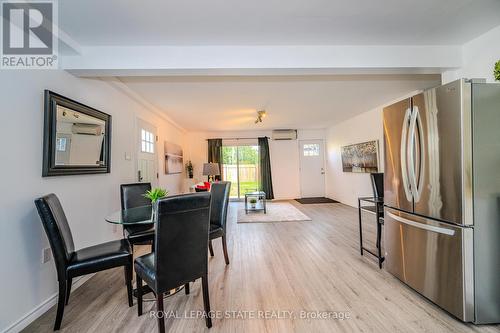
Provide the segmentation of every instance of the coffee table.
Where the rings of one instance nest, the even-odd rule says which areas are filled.
[[[267,213],[266,208],[266,193],[262,191],[253,191],[255,192],[251,192],[245,193],[245,213],[248,214],[248,212],[253,211],[264,211],[264,215],[265,214]],[[256,198],[257,200],[255,207],[249,206],[249,199],[251,199],[252,198]]]

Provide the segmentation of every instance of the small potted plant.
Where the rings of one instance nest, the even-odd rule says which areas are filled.
[[[500,60],[496,62],[494,69],[494,76],[496,81],[500,81]]]
[[[168,195],[168,191],[164,189],[160,188],[154,188],[152,189],[147,191],[143,196],[149,199],[150,199],[152,206],[152,215],[154,219],[155,217],[156,210],[157,208],[157,204],[158,200],[167,196]]]
[[[257,200],[256,198],[250,198],[249,201],[252,209],[255,209],[256,208]]]
[[[188,175],[188,176],[191,180],[193,177],[193,166],[191,161],[189,160],[186,164],[186,171]]]

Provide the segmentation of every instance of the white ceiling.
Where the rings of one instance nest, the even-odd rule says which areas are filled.
[[[78,43],[84,46],[91,45],[317,45],[323,44],[334,45],[457,45],[466,42],[500,24],[500,0],[285,0],[155,0],[98,0],[68,1],[59,1],[59,26]]]
[[[112,68],[132,93],[137,94],[186,129],[207,131],[288,128],[323,128],[396,99],[407,93],[439,84],[440,76],[402,74],[417,73],[423,65],[437,70],[452,66],[449,61],[429,65],[429,59],[446,59],[458,52],[461,45],[500,24],[500,0],[208,0],[96,0],[68,1],[59,1],[59,25],[77,54],[66,58],[64,63],[77,62],[69,69],[100,73]],[[323,75],[271,76],[150,76],[146,73],[124,74],[120,70],[192,69],[247,68],[264,71],[282,67],[298,69],[325,68]],[[357,75],[353,68],[369,68],[382,63],[387,71],[379,75]],[[269,112],[263,124],[255,125],[256,111],[263,108]],[[328,67],[348,69],[341,75],[326,75]],[[388,75],[392,67],[406,69],[401,75]],[[415,55],[409,45],[427,49]],[[386,48],[376,54],[370,44]],[[260,50],[281,46],[272,54]],[[339,49],[329,49],[318,55],[315,49],[335,47]],[[405,52],[414,57],[405,64]],[[391,45],[399,45],[398,52],[392,50]],[[191,46],[207,46],[204,51]],[[357,59],[355,67],[350,61],[351,57]],[[232,47],[240,48],[228,54]],[[259,58],[256,63],[249,60]],[[133,77],[125,75],[145,75]]]
[[[338,75],[336,76],[293,76],[271,77],[125,77],[120,79],[135,93],[140,95],[187,130],[194,131],[216,131],[291,128],[309,129],[316,128],[323,128],[396,99],[413,91],[438,85],[440,81],[440,75]],[[256,111],[265,108],[268,114],[263,123],[255,125]]]

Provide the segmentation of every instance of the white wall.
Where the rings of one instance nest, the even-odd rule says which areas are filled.
[[[41,265],[42,249],[49,246],[33,202],[39,196],[53,192],[58,195],[65,209],[74,237],[76,249],[121,237],[121,229],[103,221],[105,216],[119,208],[119,183],[134,182],[136,172],[134,160],[125,160],[125,153],[135,155],[134,125],[138,116],[158,126],[161,145],[167,139],[184,145],[184,134],[161,118],[145,109],[121,92],[103,81],[77,78],[63,71],[21,70],[16,71],[2,71],[0,75],[0,94],[1,106],[0,139],[2,143],[0,170],[2,175],[2,187],[0,202],[1,273],[0,292],[2,296],[0,316],[0,331],[3,331],[31,313],[56,294],[56,276],[53,261]],[[43,89],[49,89],[110,114],[113,118],[111,174],[53,177],[41,178],[43,119]],[[173,193],[180,191],[184,175],[160,176],[160,186],[168,188]],[[159,148],[159,170],[163,170],[163,148]],[[22,328],[16,325],[13,330]],[[121,280],[115,283],[123,284]]]
[[[279,141],[269,140],[270,150],[271,168],[273,184],[273,188],[275,199],[294,199],[300,197],[299,145],[299,140],[304,139],[325,139],[325,131],[320,129],[318,130],[298,130],[298,140],[284,141]],[[265,136],[271,137],[271,131],[256,131],[237,131],[215,132],[194,132],[188,133],[188,158],[192,160],[194,167],[194,175],[195,181],[201,181],[205,179],[202,175],[202,164],[207,162],[207,138],[255,138]]]
[[[463,66],[459,69],[455,71],[449,71],[442,74],[442,83],[447,83],[454,80],[462,78],[486,78],[488,82],[494,82],[494,77],[493,72],[495,63],[500,60],[500,26],[497,27],[482,35],[463,45]]]
[[[347,173],[342,171],[341,153],[340,149],[342,146],[374,140],[378,140],[379,146],[379,171],[383,172],[384,157],[383,154],[384,149],[383,138],[382,107],[379,107],[331,127],[327,131],[327,157],[326,190],[327,196],[350,206],[357,206],[357,198],[360,196],[370,196],[373,194],[371,186],[370,177],[368,173]]]

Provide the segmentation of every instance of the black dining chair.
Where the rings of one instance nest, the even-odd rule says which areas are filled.
[[[371,173],[370,175],[372,186],[373,194],[374,198],[383,200],[384,195],[384,173]],[[380,249],[381,243],[381,238],[384,213],[383,205],[384,205],[383,201],[381,203],[377,203],[380,207],[379,211],[379,215],[377,217],[377,236],[376,247]]]
[[[226,225],[229,201],[231,183],[226,181],[222,181],[211,184],[212,201],[211,203],[210,222],[209,245],[209,251],[211,256],[215,256],[212,245],[212,240],[218,238],[222,238],[222,246],[226,265],[229,265],[229,258],[227,249],[226,232]]]
[[[127,288],[129,308],[133,305],[132,298],[132,268],[133,260],[129,245],[127,241],[123,239],[100,244],[75,251],[72,234],[66,216],[59,200],[55,194],[50,194],[34,200],[36,207],[49,241],[56,267],[59,286],[58,304],[54,330],[60,329],[65,306],[69,300],[73,278],[84,275],[94,273],[112,268],[123,266],[125,271],[125,280]]]
[[[383,198],[384,196],[384,173],[371,173],[370,176],[371,176],[371,180],[374,198]]]
[[[144,206],[151,206],[151,201],[143,195],[152,188],[150,183],[133,183],[131,184],[124,184],[120,185],[121,207],[122,210]],[[124,225],[123,231],[125,236],[131,244],[133,252],[133,246],[136,245],[152,244],[154,240],[154,224],[147,223],[149,224],[133,225]]]
[[[156,220],[155,251],[149,254],[140,257],[135,260],[134,266],[136,273],[138,309],[138,316],[142,315],[142,280],[150,287],[156,295],[158,312],[163,311],[163,293],[182,285],[185,285],[186,294],[189,294],[189,283],[201,277],[204,306],[206,314],[206,325],[209,329],[212,324],[211,319],[208,315],[210,311],[208,283],[208,260],[206,252],[208,241],[211,196],[210,192],[174,196],[162,199],[157,202],[158,206]],[[163,316],[159,315],[158,320],[159,332],[165,332]]]

